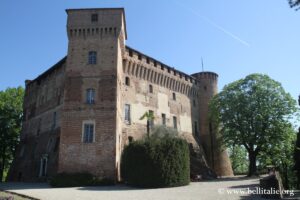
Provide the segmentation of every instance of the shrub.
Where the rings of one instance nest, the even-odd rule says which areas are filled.
[[[144,187],[170,187],[186,185],[190,183],[190,167],[189,148],[187,142],[182,139],[166,135],[162,137],[157,137],[152,135],[150,138],[146,138],[142,140],[132,142],[124,148],[121,163],[121,174],[125,183],[135,186]]]
[[[93,186],[108,185],[112,185],[116,183],[112,180],[107,178],[99,179],[95,177],[91,174],[87,173],[59,173],[50,180],[50,185],[53,187],[70,187],[89,186]]]

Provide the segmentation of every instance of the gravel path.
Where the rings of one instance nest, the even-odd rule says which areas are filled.
[[[140,189],[129,187],[123,185],[102,187],[85,187],[63,188],[50,188],[47,184],[41,183],[0,183],[0,189],[10,191],[44,200],[58,200],[62,199],[69,200],[140,200],[207,200],[211,199],[216,200],[230,200],[241,199],[245,200],[252,199],[262,199],[257,195],[246,194],[248,189],[253,190],[258,184],[258,179],[250,179],[239,177],[233,178],[225,178],[211,181],[191,183],[190,185],[181,187],[156,189]]]

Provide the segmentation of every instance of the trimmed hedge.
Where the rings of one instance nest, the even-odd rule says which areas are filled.
[[[190,165],[189,148],[187,142],[183,139],[167,136],[160,138],[152,137],[141,140],[132,142],[124,148],[121,161],[121,174],[122,178],[127,184],[140,187],[173,187],[177,186],[188,185],[190,181]]]
[[[99,179],[95,177],[91,174],[87,173],[59,173],[50,180],[50,185],[53,187],[70,187],[89,186],[96,186],[109,185],[113,185],[116,183],[112,180],[107,178],[101,179]]]

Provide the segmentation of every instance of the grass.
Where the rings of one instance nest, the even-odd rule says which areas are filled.
[[[9,197],[13,197],[13,200],[33,200],[30,198],[23,197],[18,195],[3,191],[0,191],[0,199],[7,197],[5,198]]]

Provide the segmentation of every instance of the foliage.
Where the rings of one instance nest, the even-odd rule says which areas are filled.
[[[289,4],[291,8],[296,8],[296,10],[299,10],[300,8],[300,0],[288,0]]]
[[[21,86],[17,88],[8,88],[4,91],[0,91],[0,182],[3,178],[4,171],[7,171],[15,153],[16,147],[19,142],[19,137],[21,128],[23,108],[23,102],[24,90]]]
[[[124,148],[121,163],[121,174],[123,179],[127,184],[140,187],[169,187],[187,185],[190,181],[190,167],[189,148],[187,143],[185,140],[175,137],[171,137],[167,135],[159,137],[152,135],[142,140],[132,142]]]
[[[244,174],[247,172],[248,168],[247,153],[246,149],[243,146],[233,145],[231,146],[230,146],[228,150],[229,150],[229,155],[231,162],[233,171],[235,175],[240,174]]]
[[[71,187],[88,186],[92,186],[109,185],[113,185],[116,183],[112,180],[107,178],[101,179],[96,178],[96,177],[89,173],[59,173],[50,180],[50,185],[53,187]]]
[[[146,126],[147,130],[147,134],[148,138],[150,134],[150,129],[153,124],[154,116],[153,112],[148,111],[150,112],[145,112],[143,116],[139,118],[141,119],[140,120],[148,119],[147,120],[147,124]]]
[[[267,167],[265,166],[271,165],[276,166],[277,170],[280,172],[282,181],[283,184],[285,189],[294,189],[296,184],[296,178],[295,173],[293,170],[294,165],[293,158],[294,149],[296,137],[296,135],[294,130],[291,126],[286,128],[285,139],[280,142],[276,143],[270,144],[269,143],[270,147],[259,153],[258,158],[259,168],[264,169]]]
[[[221,132],[224,142],[229,146],[234,144],[244,146],[248,153],[249,161],[249,166],[248,175],[251,176],[257,174],[257,165],[256,167],[257,156],[262,152],[271,152],[273,147],[286,140],[290,137],[290,130],[291,124],[290,120],[294,115],[297,110],[296,103],[289,93],[286,93],[280,83],[273,80],[266,75],[256,74],[251,74],[244,78],[225,86],[222,92],[215,96],[211,102],[211,119],[216,123],[220,123],[221,127],[220,133]]]
[[[297,185],[297,189],[300,189],[300,129],[299,127],[299,131],[298,131],[296,143],[294,151],[294,158],[295,164],[294,169],[296,170],[297,174],[297,179],[298,183]]]

